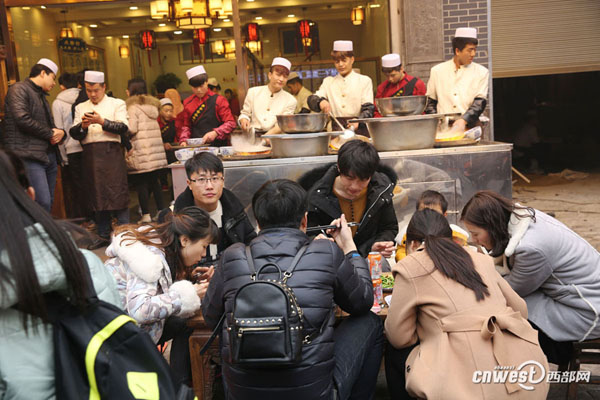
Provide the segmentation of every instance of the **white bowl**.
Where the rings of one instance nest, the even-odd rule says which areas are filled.
[[[220,151],[221,155],[226,156],[230,156],[234,154],[235,152],[233,148],[233,146],[222,146],[224,147],[220,147]]]
[[[183,162],[193,157],[194,153],[193,149],[183,148],[185,149],[180,149],[175,151],[175,155],[178,160],[182,162]]]
[[[190,138],[186,141],[188,145],[194,146],[198,146],[203,144],[203,139],[201,138]]]

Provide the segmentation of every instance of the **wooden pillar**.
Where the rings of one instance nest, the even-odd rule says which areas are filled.
[[[242,48],[241,25],[239,10],[238,0],[232,0],[232,9],[233,13],[232,17],[233,23],[233,28],[235,44],[235,48],[237,80],[238,97],[241,107],[243,105],[249,84],[248,81],[248,73],[246,67],[246,59]]]
[[[12,33],[12,23],[10,17],[10,15],[4,0],[0,0],[0,30],[2,41],[4,46],[0,53],[5,54],[6,72],[8,83],[13,83],[19,80],[18,68],[17,68],[15,48]]]

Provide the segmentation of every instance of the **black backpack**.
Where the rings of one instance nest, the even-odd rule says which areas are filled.
[[[100,399],[122,400],[145,399],[187,400],[195,399],[192,389],[184,385],[176,385],[169,366],[148,334],[136,325],[136,321],[117,307],[99,299],[94,291],[91,276],[86,273],[92,292],[88,297],[89,306],[83,311],[70,303],[61,293],[53,292],[44,294],[49,318],[53,328],[53,337],[55,384],[56,398],[61,400]],[[18,303],[14,308],[19,309]]]
[[[310,337],[304,336],[303,323],[303,314],[292,289],[286,284],[308,246],[303,246],[295,256],[289,268],[283,274],[280,267],[273,263],[266,264],[256,271],[251,253],[250,247],[246,247],[246,253],[252,280],[238,289],[234,298],[233,312],[227,315],[227,328],[230,344],[230,357],[233,364],[246,367],[268,367],[292,365],[299,362],[302,356],[302,342],[310,342]],[[260,274],[268,268],[275,269],[279,274],[279,280],[272,279],[260,280]]]

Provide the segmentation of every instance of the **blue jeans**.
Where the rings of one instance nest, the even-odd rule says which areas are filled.
[[[334,349],[335,361],[334,380],[337,391],[337,399],[343,400],[354,399],[368,400],[374,398],[377,379],[382,357],[384,344],[383,325],[381,319],[375,314],[370,312],[361,316],[352,316],[341,322],[339,326],[335,328],[334,335],[335,344]]]
[[[35,201],[39,204],[47,211],[51,211],[54,195],[54,190],[56,185],[57,167],[57,160],[55,151],[53,150],[48,153],[49,162],[48,164],[44,164],[38,161],[28,160],[23,160],[30,184],[35,189]]]

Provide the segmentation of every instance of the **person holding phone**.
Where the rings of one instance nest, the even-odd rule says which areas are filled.
[[[76,106],[73,126],[70,130],[70,135],[81,142],[83,149],[83,168],[86,178],[84,182],[88,200],[88,204],[96,214],[96,220],[99,238],[87,248],[95,249],[109,245],[111,227],[111,220],[113,215],[117,218],[118,224],[125,224],[129,222],[129,196],[126,165],[121,145],[123,135],[127,134],[129,128],[126,105],[123,100],[111,97],[106,94],[105,76],[103,72],[95,71],[86,71],[84,79],[88,100]]]

